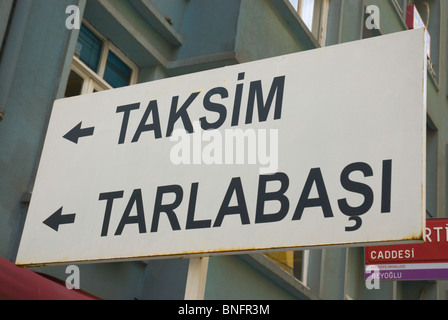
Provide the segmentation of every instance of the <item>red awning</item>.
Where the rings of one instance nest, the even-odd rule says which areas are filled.
[[[62,281],[56,279],[52,280],[51,277],[43,276],[28,269],[18,267],[13,263],[0,257],[0,299],[3,300],[96,300],[97,298],[81,290],[67,289]],[[61,281],[59,283],[55,281]]]

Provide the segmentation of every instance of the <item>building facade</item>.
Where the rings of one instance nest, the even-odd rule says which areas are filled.
[[[14,262],[16,257],[54,99],[96,92],[236,64],[378,36],[406,30],[406,7],[415,3],[431,37],[427,81],[427,177],[426,185],[427,219],[448,217],[448,83],[447,54],[448,2],[434,0],[162,0],[0,0],[0,258]],[[253,254],[213,256],[209,259],[204,299],[447,299],[447,280],[427,281],[383,281],[379,289],[367,289],[364,277],[364,247],[350,247]],[[113,262],[79,265],[81,289],[103,299],[184,299],[188,270],[188,259],[162,259],[149,261]],[[64,280],[68,277],[65,266],[50,266],[31,269]],[[368,11],[374,5],[377,11]]]

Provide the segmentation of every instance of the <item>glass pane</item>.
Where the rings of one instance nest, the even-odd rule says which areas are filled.
[[[116,88],[125,86],[129,85],[131,75],[132,71],[130,67],[128,66],[119,58],[111,51],[109,51],[105,69],[104,78],[112,87]]]
[[[298,9],[298,0],[290,0],[291,5],[292,5],[297,12]]]
[[[84,81],[84,79],[71,69],[69,76],[67,85],[65,93],[65,97],[69,97],[79,95],[81,94]]]
[[[302,282],[304,251],[300,250],[301,251],[293,251],[275,252],[271,252],[265,253],[265,257],[266,256],[278,264],[282,268],[289,273]]]
[[[92,32],[84,25],[81,25],[77,44],[76,49],[75,55],[77,55],[81,61],[85,63],[89,68],[96,72],[97,72],[100,58],[102,45],[102,41]]]
[[[301,0],[301,5],[299,14],[307,26],[309,30],[312,30],[312,26],[314,7],[314,0]]]

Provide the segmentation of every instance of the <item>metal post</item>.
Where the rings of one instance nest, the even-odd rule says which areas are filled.
[[[208,267],[209,257],[200,257],[196,258],[190,258],[186,286],[185,295],[184,300],[203,300],[204,298],[205,289],[207,274]]]

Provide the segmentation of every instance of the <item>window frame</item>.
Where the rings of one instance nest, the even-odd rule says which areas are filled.
[[[328,23],[330,4],[330,0],[315,0],[314,5],[313,19],[312,28],[312,32],[318,41],[321,46],[326,46],[326,39]]]
[[[297,7],[295,7],[293,3],[290,2],[296,12],[308,30],[314,37],[322,47],[326,45],[326,39],[328,22],[330,3],[331,0],[314,0],[313,12],[312,14],[311,29],[307,27],[307,26],[303,20],[302,14],[303,0],[297,0]]]
[[[129,81],[129,86],[137,83],[139,67],[131,60],[116,46],[108,39],[99,32],[91,23],[84,19],[82,22],[102,43],[101,52],[99,58],[98,69],[97,71],[93,70],[89,67],[75,54],[73,58],[72,64],[70,69],[83,78],[84,82],[82,87],[81,94],[91,93],[95,91],[102,91],[114,88],[104,79],[104,75],[109,51],[111,51],[131,69],[131,75]]]
[[[305,24],[308,27],[308,26],[305,21],[303,16],[304,12],[304,6],[305,8],[304,1],[306,0],[298,0],[297,3],[297,12],[302,19]],[[313,5],[311,17],[311,28],[308,28],[311,32],[313,31],[315,19],[316,7],[316,3],[320,1],[318,0],[314,0],[313,3]]]

